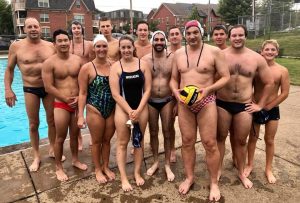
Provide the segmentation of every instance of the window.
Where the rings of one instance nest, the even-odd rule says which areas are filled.
[[[82,14],[83,15],[78,14],[76,15],[74,15],[74,20],[75,20],[81,23],[82,24],[84,24],[84,15]]]
[[[81,0],[76,0],[76,7],[79,8],[80,8],[80,6]]]
[[[43,13],[41,13],[40,16],[40,22],[43,23],[49,22],[49,14]]]
[[[38,0],[38,7],[49,7],[49,0]]]
[[[120,11],[120,17],[123,18],[124,18],[124,12],[122,11]]]
[[[139,12],[138,15],[139,18],[142,18],[143,17],[141,12]]]
[[[45,38],[50,38],[50,27],[43,27],[41,28],[42,34],[42,36]]]

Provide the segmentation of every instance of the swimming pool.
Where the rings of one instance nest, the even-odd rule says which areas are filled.
[[[23,86],[20,72],[17,66],[15,69],[14,78],[12,88],[15,93],[18,100],[13,108],[9,108],[5,103],[4,82],[4,72],[6,68],[7,63],[7,59],[0,59],[0,110],[1,114],[0,119],[0,147],[12,145],[26,142],[30,141],[29,133],[28,120],[25,108],[24,95],[23,90]],[[48,129],[46,121],[44,108],[41,103],[40,110],[40,123],[39,130],[40,138],[44,138],[47,137],[47,133]]]

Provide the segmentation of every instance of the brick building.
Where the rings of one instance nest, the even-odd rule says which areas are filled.
[[[220,15],[217,12],[217,4],[198,4],[176,3],[175,4],[169,3],[162,3],[160,6],[150,18],[148,16],[148,22],[155,20],[157,20],[160,24],[156,27],[164,32],[168,31],[171,26],[177,26],[183,29],[185,24],[188,20],[188,18],[192,11],[193,7],[196,7],[200,18],[200,22],[207,32],[206,25],[208,25],[208,15],[209,17],[209,29],[210,31],[213,26],[222,22]]]
[[[51,38],[53,32],[57,29],[68,29],[71,21],[76,20],[82,23],[85,30],[85,38],[90,40],[93,39],[94,33],[98,33],[98,18],[99,14],[95,7],[94,0],[12,0],[11,2],[12,6],[13,18],[16,36],[20,37],[24,36],[24,21],[26,17],[35,17],[40,22],[42,30],[42,36],[45,38]]]

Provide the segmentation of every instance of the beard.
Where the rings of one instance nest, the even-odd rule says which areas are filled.
[[[160,52],[164,51],[164,50],[166,46],[167,45],[154,45],[153,47],[156,52]]]

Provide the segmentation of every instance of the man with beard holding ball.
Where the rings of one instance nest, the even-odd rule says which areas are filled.
[[[171,126],[173,123],[172,121],[171,123],[173,110],[175,103],[169,84],[171,78],[172,66],[172,62],[174,54],[169,55],[166,48],[167,40],[164,31],[157,31],[153,33],[151,41],[152,47],[152,53],[145,55],[142,59],[146,61],[151,69],[152,77],[152,83],[151,94],[150,98],[148,102],[149,110],[149,122],[150,140],[154,161],[153,165],[147,170],[147,175],[152,176],[156,172],[159,167],[158,151],[159,143],[158,135],[159,127],[158,121],[160,116],[162,124],[162,130],[164,138],[165,160],[165,170],[167,177],[167,181],[173,181],[175,177],[174,173],[171,170],[170,166],[171,144],[170,139],[171,133],[170,135]]]

